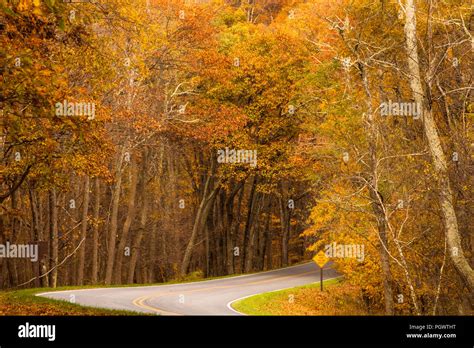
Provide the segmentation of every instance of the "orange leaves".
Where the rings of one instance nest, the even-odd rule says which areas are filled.
[[[41,5],[41,1],[39,0],[20,0],[17,6],[17,10],[23,12],[27,11],[31,11],[35,14],[40,15],[42,14]]]
[[[169,128],[174,130],[175,132],[184,136],[190,137],[208,144],[212,144],[222,142],[230,135],[240,130],[246,123],[246,117],[236,108],[229,105],[220,105],[208,99],[199,99],[197,105],[191,105],[186,108],[186,118],[183,122],[182,116],[178,115],[178,118],[169,120]],[[185,122],[186,119],[194,122],[189,123]]]

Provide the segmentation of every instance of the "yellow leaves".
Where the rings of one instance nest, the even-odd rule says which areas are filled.
[[[17,10],[21,12],[32,11],[34,14],[39,16],[43,14],[42,9],[42,5],[40,0],[20,0],[20,1],[17,7]]]
[[[310,218],[314,225],[314,228],[317,229],[324,228],[330,222],[334,219],[336,210],[334,205],[326,202],[320,203],[311,211]]]
[[[20,1],[17,7],[17,10],[22,11],[27,11],[30,7],[32,4],[30,0],[20,0]]]
[[[38,74],[45,77],[50,77],[52,74],[53,73],[49,70],[42,70],[38,71]]]

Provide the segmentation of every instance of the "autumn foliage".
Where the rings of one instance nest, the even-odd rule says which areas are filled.
[[[398,1],[294,0],[231,1],[123,0],[71,3],[54,0],[19,0],[0,3],[1,116],[0,151],[0,243],[45,243],[39,262],[0,258],[0,288],[162,282],[194,272],[215,276],[271,269],[304,260],[331,243],[364,246],[364,259],[334,258],[334,266],[348,280],[333,301],[346,301],[359,312],[395,314],[472,314],[472,269],[474,260],[473,217],[473,50],[474,16],[466,0],[416,2],[417,67],[405,47],[410,44],[410,1],[401,9]],[[429,114],[437,132],[426,126],[427,118],[380,114],[383,103],[413,103],[421,98],[425,115]],[[244,161],[220,163],[216,154],[222,149],[256,151],[256,167]],[[94,104],[94,114],[58,115],[58,102]],[[420,73],[423,97],[416,97],[413,70]],[[322,314],[322,310],[304,308],[303,314]]]

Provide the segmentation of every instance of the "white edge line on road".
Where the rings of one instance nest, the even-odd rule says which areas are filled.
[[[173,284],[155,285],[136,286],[128,287],[103,287],[83,289],[71,290],[65,290],[45,292],[41,293],[35,294],[35,296],[41,296],[53,294],[65,293],[85,291],[98,290],[136,289],[140,289],[156,287],[163,288],[161,287],[179,286],[193,284],[197,284],[217,281],[233,279],[237,278],[246,277],[262,274],[274,272],[301,266],[308,264],[313,261],[309,261],[307,262],[287,267],[267,271],[228,277],[224,277],[216,279],[207,280],[192,282],[177,283]]]
[[[232,300],[227,303],[227,308],[236,313],[240,315],[248,316],[246,314],[238,311],[233,308],[232,305],[234,302],[245,299],[250,297],[259,295],[261,294],[274,292],[295,288],[295,286],[291,287],[288,287],[274,290],[270,291],[266,291],[249,295]],[[323,279],[323,281],[340,278],[343,278],[343,276],[337,276],[335,277]],[[313,282],[306,285],[320,283],[320,281],[316,281],[318,282]],[[306,286],[304,285],[302,285],[302,286]]]

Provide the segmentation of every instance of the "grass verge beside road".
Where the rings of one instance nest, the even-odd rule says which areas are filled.
[[[35,294],[44,292],[64,290],[81,289],[87,287],[66,287],[62,288],[40,288],[10,291],[0,291],[0,315],[8,315],[17,316],[21,315],[44,316],[78,315],[93,316],[120,315],[143,315],[145,314],[131,311],[113,310],[98,308],[81,306],[67,301],[56,300],[35,296]]]
[[[355,287],[349,284],[341,278],[325,280],[323,283],[323,292],[320,291],[320,282],[304,286],[264,293],[245,298],[232,303],[232,307],[239,312],[249,315],[368,315],[361,300],[359,290]]]

